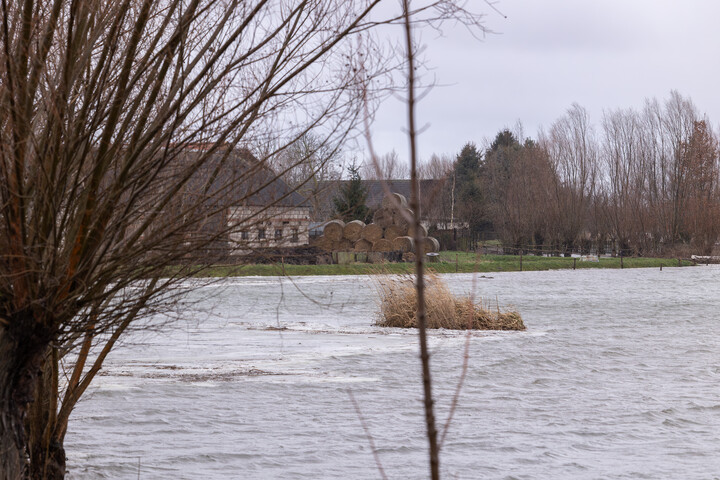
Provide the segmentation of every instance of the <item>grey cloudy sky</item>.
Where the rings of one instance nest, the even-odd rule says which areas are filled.
[[[446,85],[434,88],[419,105],[418,124],[429,125],[418,141],[423,160],[433,154],[456,154],[467,141],[482,144],[484,138],[491,138],[503,127],[513,127],[518,120],[522,122],[526,136],[535,137],[541,126],[548,127],[575,101],[587,109],[594,124],[599,125],[603,110],[642,106],[645,98],[666,99],[672,89],[692,99],[700,112],[708,115],[715,125],[720,119],[720,35],[720,2],[712,0],[503,0],[495,5],[507,18],[501,16],[485,5],[487,27],[495,32],[481,41],[474,39],[461,27],[447,27],[442,38],[429,31],[422,34],[422,42],[427,48],[425,55],[437,82]],[[378,155],[395,149],[402,159],[407,157],[407,140],[403,133],[406,120],[405,106],[397,99],[384,102],[372,127],[374,147]]]

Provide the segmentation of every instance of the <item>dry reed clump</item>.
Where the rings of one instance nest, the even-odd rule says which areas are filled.
[[[492,310],[484,308],[481,304],[476,304],[468,297],[457,297],[450,292],[447,286],[438,276],[430,274],[427,278],[425,295],[427,328],[440,328],[462,330],[468,329],[491,330],[525,330],[525,326],[519,313],[514,311],[502,312],[498,309]],[[380,298],[380,318],[376,325],[387,327],[416,328],[417,297],[413,279],[408,276],[381,276],[376,279],[376,285]]]

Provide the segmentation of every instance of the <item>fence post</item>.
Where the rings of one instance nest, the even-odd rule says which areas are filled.
[[[285,276],[285,269],[284,260],[284,256],[281,256],[282,275]]]
[[[522,273],[523,269],[523,255],[521,250],[520,255],[520,270]]]
[[[573,259],[573,270],[577,269],[576,268],[576,260],[578,259],[574,258]]]
[[[458,273],[459,267],[458,255],[456,252],[456,273]]]
[[[682,259],[678,258],[678,267],[681,267],[681,260]]]

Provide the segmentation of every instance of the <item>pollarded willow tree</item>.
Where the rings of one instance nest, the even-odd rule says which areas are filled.
[[[216,259],[214,245],[226,241],[234,226],[221,219],[228,205],[271,185],[277,174],[266,169],[263,159],[277,154],[309,131],[324,132],[323,143],[342,142],[378,90],[389,85],[388,74],[405,59],[373,41],[375,27],[400,20],[389,11],[377,11],[380,1],[300,0],[0,0],[0,457],[0,479],[63,478],[65,470],[64,438],[71,412],[121,335],[155,312],[164,310],[176,300],[182,280]],[[436,0],[417,6],[421,21],[463,17],[465,11],[450,0]],[[247,154],[247,148],[267,153],[258,160]]]

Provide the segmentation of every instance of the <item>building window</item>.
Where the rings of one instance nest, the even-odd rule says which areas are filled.
[[[261,240],[266,238],[265,230],[264,228],[260,228],[259,230],[258,228],[258,235],[257,237],[260,241]]]
[[[292,230],[292,234],[291,241],[295,243],[299,242],[298,228],[293,228]]]
[[[282,237],[283,230],[279,228],[277,229],[275,229],[275,231],[274,238],[277,240],[281,239]]]
[[[249,240],[249,232],[246,230],[242,230],[241,233],[241,240]]]

